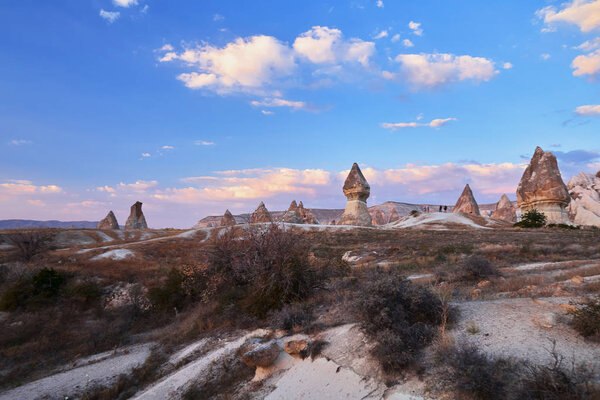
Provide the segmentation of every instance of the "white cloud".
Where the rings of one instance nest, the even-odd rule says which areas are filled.
[[[214,14],[213,19],[213,21],[217,22],[218,21],[222,21],[226,18],[225,17],[219,14]]]
[[[582,105],[584,106],[580,106],[575,109],[575,113],[582,116],[585,116],[600,115],[600,105]]]
[[[273,115],[274,113],[273,111],[261,110],[261,113],[265,115]]]
[[[10,145],[17,146],[24,145],[28,145],[34,143],[30,140],[22,139],[14,139],[9,142]]]
[[[287,107],[291,108],[295,110],[302,110],[312,112],[317,112],[321,110],[319,108],[302,101],[293,101],[280,98],[266,98],[261,101],[256,100],[251,102],[251,105],[258,107]]]
[[[404,39],[402,43],[404,45],[402,46],[408,47],[412,47],[414,46],[413,42],[409,39]]]
[[[174,148],[174,147],[169,145],[165,145],[161,147],[162,149],[167,150],[173,150]]]
[[[7,180],[9,181],[0,184],[0,196],[14,196],[34,194],[55,194],[62,193],[63,189],[56,185],[34,185],[31,181],[25,180]]]
[[[503,65],[503,69],[511,69],[513,68],[513,64],[509,62],[505,62]]]
[[[199,146],[211,146],[215,144],[216,143],[208,141],[200,140],[196,140],[195,142],[194,140],[194,145]]]
[[[166,51],[164,52],[170,51],[174,51],[174,49],[172,45],[167,43],[168,44],[163,45],[158,51]]]
[[[401,37],[401,35],[399,34],[395,34],[391,39],[392,43],[393,41],[394,43],[399,41]]]
[[[339,29],[318,26],[314,26],[308,31],[303,33],[294,41],[293,48],[297,54],[315,64],[345,62],[357,62],[367,67],[370,58],[374,52],[376,45],[372,42],[367,42],[356,38],[352,38],[347,41],[343,39],[342,33]]]
[[[388,36],[388,34],[387,30],[383,30],[374,36],[374,39],[380,39]]]
[[[383,76],[387,79],[396,79],[403,77],[416,88],[431,88],[458,81],[471,80],[478,82],[484,81],[488,81],[496,75],[498,71],[495,70],[493,61],[482,57],[474,57],[467,55],[458,56],[451,54],[422,54],[401,54],[396,57],[397,62],[401,63],[400,74],[384,71]]]
[[[141,13],[146,14],[148,11],[149,7],[150,6],[146,4],[141,10]]]
[[[151,154],[147,153],[142,153],[141,156],[145,158],[150,157],[151,157]]]
[[[444,126],[452,121],[456,121],[456,118],[447,118],[443,119],[435,119],[427,123],[412,122],[406,123],[381,123],[381,127],[388,129],[394,130],[408,128],[424,127],[439,128]],[[422,118],[418,118],[419,121]]]
[[[549,59],[550,57],[551,59],[551,55],[546,53],[540,55],[540,58],[545,61]]]
[[[575,49],[576,49],[588,52],[592,51],[596,49],[600,48],[600,37],[590,40],[586,41],[580,45],[575,47]]]
[[[536,14],[546,24],[552,26],[560,22],[577,25],[582,32],[589,32],[600,27],[600,0],[573,0],[561,5],[562,9],[558,10],[553,6],[547,6],[537,11]]]
[[[139,4],[138,3],[138,0],[113,0],[113,3],[118,6],[124,7],[128,7]]]
[[[120,12],[112,12],[101,9],[99,14],[101,18],[105,19],[106,20],[110,23],[112,23],[120,17]]]
[[[178,79],[184,82],[187,87],[195,89],[206,88],[222,93],[238,91],[251,91],[270,83],[277,76],[288,75],[294,70],[295,64],[293,51],[275,38],[270,36],[259,35],[246,38],[239,38],[224,47],[220,48],[205,44],[192,48],[185,49],[181,54],[170,52],[160,59],[161,62],[171,61],[177,59],[181,60],[189,65],[197,68],[199,72],[184,73],[179,75]]]
[[[383,8],[384,6],[384,2],[381,0],[377,0],[376,5],[379,8]]]
[[[418,36],[422,36],[423,32],[423,30],[421,27],[421,23],[413,22],[415,21],[410,21],[408,25],[408,26],[412,31],[412,33]]]
[[[600,49],[586,55],[581,55],[576,57],[570,66],[574,69],[573,74],[574,76],[595,75],[600,72]]]

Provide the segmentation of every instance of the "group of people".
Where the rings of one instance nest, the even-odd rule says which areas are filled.
[[[440,205],[439,208],[439,212],[447,212],[448,208],[448,206],[444,205],[445,206]],[[426,213],[430,213],[431,211],[430,206],[425,206],[424,208],[424,212]]]

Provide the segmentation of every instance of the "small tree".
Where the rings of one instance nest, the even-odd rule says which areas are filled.
[[[6,235],[8,242],[16,247],[20,259],[24,261],[29,261],[36,255],[47,251],[52,238],[52,234],[46,230],[34,229],[29,230],[21,230],[10,233]]]
[[[536,228],[545,227],[547,220],[545,214],[535,209],[532,209],[524,213],[520,221],[513,225],[516,227],[531,228]]]

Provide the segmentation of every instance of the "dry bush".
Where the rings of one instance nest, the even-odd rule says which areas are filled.
[[[498,269],[489,261],[485,257],[478,255],[473,255],[464,260],[459,266],[457,273],[458,277],[463,280],[476,281],[491,277],[500,275]]]
[[[600,341],[600,296],[599,296],[584,303],[578,303],[578,308],[568,312],[573,316],[573,327],[583,336],[592,340]]]
[[[22,261],[30,261],[35,256],[43,253],[49,250],[51,242],[54,236],[54,232],[52,230],[44,229],[29,229],[27,230],[17,230],[7,233],[4,237],[7,242],[16,248],[17,257]]]

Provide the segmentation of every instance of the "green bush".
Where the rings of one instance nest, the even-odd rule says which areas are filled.
[[[52,269],[44,268],[29,278],[22,278],[4,291],[0,299],[0,310],[7,311],[13,311],[19,308],[38,308],[45,305],[54,303],[58,297],[67,280],[66,273]]]
[[[527,228],[540,228],[546,226],[547,218],[545,214],[535,209],[531,209],[522,215],[521,220],[513,225],[516,227]]]
[[[148,292],[148,297],[154,308],[161,310],[171,310],[176,309],[181,310],[185,305],[187,298],[186,294],[183,289],[185,277],[181,271],[175,268],[171,268],[168,273],[166,279],[161,286],[150,288]]]

